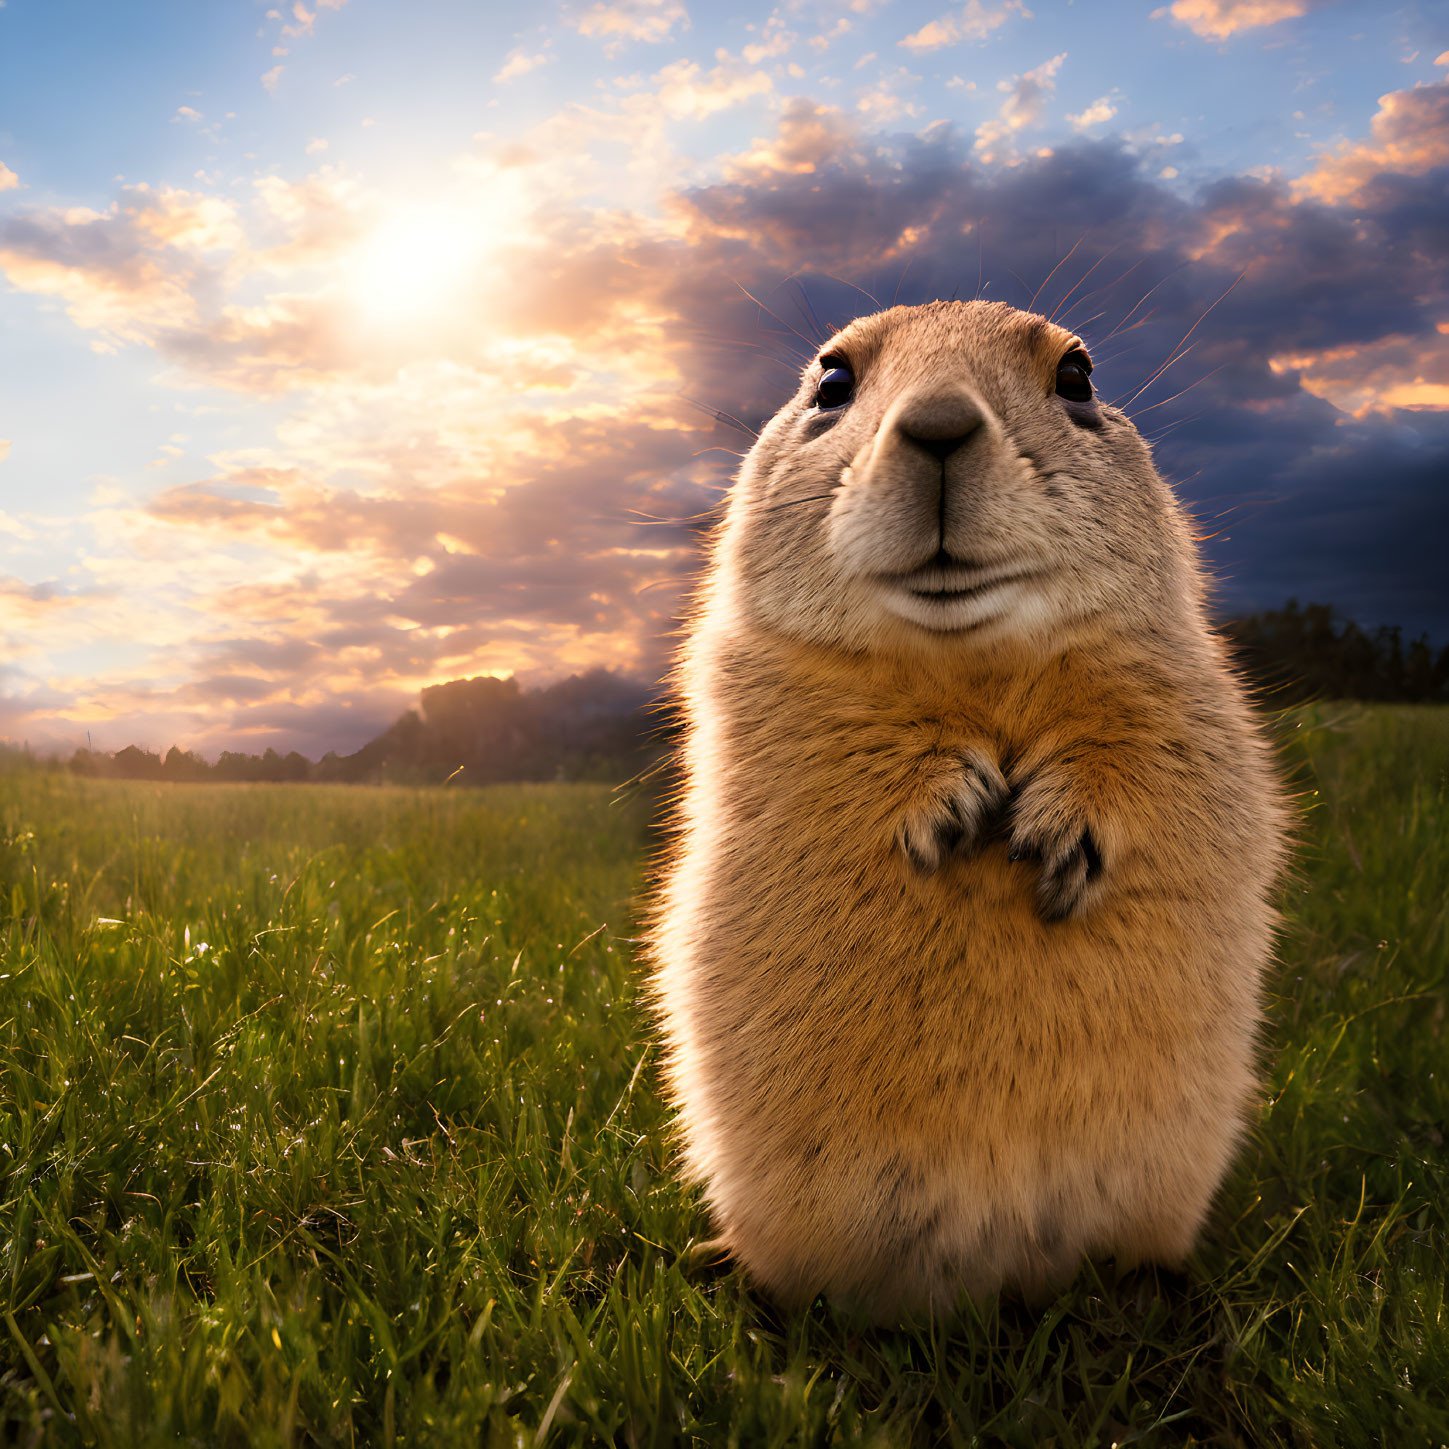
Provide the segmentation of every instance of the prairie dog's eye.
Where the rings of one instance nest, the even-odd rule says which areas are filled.
[[[1086,354],[1079,349],[1073,349],[1062,358],[1058,365],[1055,390],[1058,395],[1070,401],[1087,402],[1092,400],[1093,394],[1090,378],[1092,365]]]
[[[832,410],[842,407],[852,400],[855,384],[854,375],[847,361],[839,356],[828,355],[820,360],[823,372],[816,389],[814,400],[815,405],[822,410]]]

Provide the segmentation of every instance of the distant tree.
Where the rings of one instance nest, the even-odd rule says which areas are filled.
[[[320,782],[339,782],[345,778],[345,759],[335,751],[328,751],[311,770],[310,778]]]
[[[1449,701],[1449,646],[1435,652],[1425,634],[1405,645],[1400,627],[1381,627],[1370,633],[1353,621],[1341,618],[1331,606],[1289,600],[1284,607],[1225,622],[1224,627],[1241,668],[1271,699],[1286,703],[1313,698],[1347,698],[1390,702]]]
[[[420,751],[416,763],[443,766],[451,770],[463,764],[477,780],[516,778],[535,745],[536,713],[515,679],[483,676],[425,688],[420,698],[422,730],[415,739]]]
[[[110,755],[89,749],[77,749],[69,761],[67,767],[73,774],[89,777],[109,777],[112,772]]]
[[[213,770],[213,778],[219,781],[236,782],[254,781],[258,778],[260,762],[256,756],[230,751],[223,751]]]
[[[75,774],[140,779],[351,783],[365,782],[481,784],[499,780],[593,779],[620,782],[650,769],[680,725],[671,710],[657,705],[653,688],[643,681],[600,668],[527,691],[512,677],[476,676],[423,689],[417,709],[407,710],[387,729],[350,756],[330,751],[314,766],[297,750],[284,755],[269,747],[261,756],[226,750],[213,768],[195,754],[173,747],[163,760],[133,746],[114,755],[78,749],[65,767]],[[1222,626],[1240,668],[1271,705],[1313,698],[1353,698],[1389,701],[1449,701],[1449,646],[1436,651],[1424,635],[1405,643],[1401,628],[1383,627],[1369,632],[1326,605],[1290,601],[1281,608],[1226,621]]]
[[[211,773],[211,768],[206,761],[193,753],[173,745],[166,755],[162,767],[162,774],[165,779],[177,782],[194,782],[207,779]]]
[[[162,778],[162,762],[156,754],[133,746],[128,746],[115,754],[112,759],[110,772],[119,778],[139,780],[158,780]]]

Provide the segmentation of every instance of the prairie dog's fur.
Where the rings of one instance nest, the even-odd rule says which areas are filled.
[[[1275,923],[1269,896],[1283,856],[1286,812],[1267,748],[1205,617],[1196,553],[1185,519],[1132,424],[1113,408],[1059,397],[1057,366],[1081,341],[1041,317],[979,301],[894,309],[851,323],[820,354],[855,377],[848,404],[819,407],[820,358],[746,458],[729,502],[678,669],[687,726],[681,804],[651,936],[655,991],[688,1173],[702,1182],[723,1241],[765,1293],[789,1305],[822,1293],[879,1322],[952,1309],[959,1297],[1007,1288],[1038,1297],[1070,1277],[1084,1254],[1176,1264],[1190,1251],[1252,1109],[1260,983]]]

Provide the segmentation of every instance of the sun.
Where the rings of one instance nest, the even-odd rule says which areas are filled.
[[[444,320],[455,313],[461,301],[475,292],[485,276],[492,237],[486,219],[474,209],[443,205],[410,205],[385,219],[361,242],[348,263],[348,286],[363,314],[381,325],[415,325]]]

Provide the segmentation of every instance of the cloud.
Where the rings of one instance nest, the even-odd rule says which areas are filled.
[[[779,115],[775,135],[755,139],[748,151],[729,158],[724,162],[726,179],[737,182],[763,180],[776,173],[809,174],[835,163],[860,157],[861,133],[859,124],[836,107],[820,104],[802,96],[788,101]]]
[[[9,652],[26,652],[34,647],[34,634],[37,629],[47,627],[60,615],[68,614],[86,602],[83,598],[67,591],[55,581],[30,584],[12,576],[0,576],[0,637],[7,641]],[[24,630],[29,638],[18,635],[17,630]]]
[[[173,122],[179,122],[198,123],[204,120],[204,115],[190,106],[179,106],[172,118]]]
[[[507,56],[504,63],[493,77],[494,83],[504,83],[525,74],[542,65],[553,57],[542,51],[531,54],[521,47],[515,47]]]
[[[1441,322],[1435,334],[1414,336],[1395,334],[1356,343],[1279,354],[1269,358],[1269,366],[1276,374],[1292,373],[1305,390],[1332,403],[1335,408],[1361,419],[1376,413],[1391,414],[1397,411],[1449,411],[1449,322]]]
[[[1325,0],[1177,0],[1170,6],[1151,11],[1151,18],[1170,17],[1202,38],[1224,40],[1237,33],[1278,23],[1284,20],[1302,16]]]
[[[375,202],[371,202],[359,180],[343,166],[326,165],[294,182],[274,174],[256,178],[252,186],[264,213],[258,231],[270,242],[255,249],[250,260],[258,267],[280,272],[331,263],[359,240],[374,219]]]
[[[1024,19],[1032,19],[1032,12],[1019,0],[1006,0],[993,7],[976,0],[970,0],[960,11],[948,13],[899,41],[899,45],[917,54],[928,52],[969,41],[983,41],[1015,14]]]
[[[155,254],[145,235],[147,227],[134,211],[115,208],[104,214],[81,208],[39,210],[0,220],[0,269],[17,290],[63,298],[73,320],[82,327],[96,329],[113,341],[144,341],[163,329],[189,326],[198,314],[191,290],[193,272],[176,258],[169,265]],[[147,211],[153,227],[160,223],[155,211]]]
[[[919,82],[921,77],[912,73],[903,66],[883,77],[873,86],[865,90],[858,96],[856,108],[869,124],[880,126],[921,113],[921,106],[901,93]]]
[[[1016,133],[1040,123],[1047,99],[1055,91],[1055,78],[1066,58],[1066,53],[1062,52],[1012,80],[998,83],[998,88],[1008,94],[999,110],[997,119],[985,122],[977,128],[975,148],[986,163],[999,159],[1004,151],[1003,142],[1009,142]]]
[[[119,210],[120,215],[128,219],[138,234],[181,252],[237,251],[246,244],[236,205],[228,199],[175,187],[152,188],[143,183],[127,189]]]
[[[1085,131],[1094,126],[1105,123],[1117,114],[1118,108],[1113,95],[1105,95],[1094,101],[1081,112],[1076,114],[1067,114],[1066,118],[1075,131]]]
[[[0,161],[0,191],[18,188],[20,184],[19,176],[4,163]]]
[[[798,34],[788,29],[782,17],[778,13],[769,17],[760,29],[760,39],[746,44],[741,48],[741,55],[745,62],[751,65],[758,65],[763,60],[777,58],[787,53],[799,38]],[[747,29],[754,29],[754,25],[747,25]]]
[[[770,91],[774,84],[765,72],[724,63],[705,73],[697,63],[681,60],[669,64],[653,77],[656,89],[650,95],[626,98],[624,110],[657,110],[671,120],[700,120]]]
[[[282,25],[282,34],[290,38],[309,36],[313,33],[316,16],[316,11],[308,12],[301,0],[295,0],[291,7],[292,23]]]
[[[278,34],[278,43],[274,43],[271,50],[272,58],[280,60],[290,54],[292,42],[310,37],[314,34],[319,10],[339,11],[348,0],[317,0],[317,9],[308,11],[303,0],[293,0],[284,15],[283,10],[275,8],[265,11],[266,20],[281,22]],[[280,62],[259,77],[265,91],[276,93],[285,67]],[[354,77],[345,76],[334,84],[343,85]],[[264,36],[266,32],[264,27],[257,35]]]
[[[348,269],[388,223],[429,224],[425,207],[397,218],[357,175],[330,166],[298,181],[263,176],[243,195],[128,188],[109,211],[39,209],[0,221],[0,261],[26,284],[66,297],[78,323],[156,351],[178,383],[217,384],[275,397],[276,431],[190,471],[182,459],[147,477],[172,483],[141,499],[102,490],[66,550],[77,561],[64,589],[12,588],[13,651],[84,638],[115,657],[103,676],[6,677],[0,729],[63,737],[87,721],[101,742],[321,750],[363,742],[424,684],[491,669],[547,676],[601,662],[649,675],[662,667],[702,527],[740,451],[795,385],[802,355],[848,317],[886,303],[977,293],[1056,312],[1094,344],[1102,390],[1127,405],[1199,517],[1229,606],[1278,605],[1288,594],[1331,599],[1366,621],[1449,628],[1439,577],[1449,433],[1444,321],[1449,318],[1449,188],[1399,127],[1418,99],[1380,108],[1398,119],[1363,142],[1377,158],[1348,194],[1269,177],[1224,177],[1196,192],[1161,184],[1158,146],[1086,139],[992,165],[976,137],[940,123],[917,135],[884,135],[852,109],[797,96],[703,181],[668,180],[637,205],[574,185],[592,136],[657,139],[664,123],[771,96],[742,61],[711,70],[673,61],[645,88],[558,117],[517,142],[485,138],[458,167],[447,213],[469,237],[474,203],[509,222],[475,266],[491,290],[446,292],[450,316],[424,330],[369,323]],[[1063,60],[1059,55],[1001,88],[1006,141],[1039,122]]]
[[[0,438],[0,462],[3,462],[8,457],[12,447],[12,441],[8,439]]]
[[[104,213],[85,208],[38,208],[0,219],[0,271],[17,290],[61,298],[76,324],[99,334],[101,347],[145,344],[222,384],[263,391],[285,385],[285,372],[322,353],[338,363],[349,347],[357,352],[359,338],[337,336],[351,300],[336,293],[313,296],[275,292],[247,305],[226,300],[228,291],[258,279],[336,260],[358,239],[368,219],[359,190],[344,171],[328,168],[293,184],[269,176],[256,183],[257,207],[248,218],[233,199],[174,187],[129,186]]]
[[[1162,432],[1157,451],[1169,476],[1193,479],[1187,496],[1210,518],[1226,512],[1238,525],[1208,530],[1225,600],[1234,608],[1277,604],[1289,593],[1332,599],[1366,619],[1449,631],[1449,619],[1423,546],[1408,590],[1386,525],[1368,531],[1374,543],[1359,554],[1328,539],[1353,487],[1389,520],[1408,516],[1427,529],[1438,515],[1429,478],[1449,467],[1449,432],[1444,425],[1442,318],[1449,314],[1449,260],[1436,240],[1449,218],[1443,181],[1384,178],[1368,211],[1325,206],[1282,182],[1226,178],[1196,198],[1183,198],[1155,182],[1156,164],[1110,143],[1079,143],[995,172],[963,168],[958,141],[945,132],[882,148],[840,149],[822,168],[801,173],[740,167],[733,181],[691,193],[692,235],[705,255],[727,238],[748,239],[753,267],[731,253],[732,276],[803,274],[811,311],[798,313],[784,292],[755,292],[807,334],[869,304],[825,276],[830,273],[890,295],[910,263],[901,301],[976,289],[976,222],[987,217],[982,263],[988,291],[1023,305],[1078,238],[1084,243],[1036,303],[1045,312],[1065,301],[1065,316],[1094,342],[1126,323],[1098,378],[1111,397],[1132,398],[1201,317],[1187,354],[1129,406],[1147,433]],[[767,414],[772,391],[765,373],[739,385],[729,410],[749,421]],[[1331,497],[1315,483],[1313,459],[1330,466],[1343,495]],[[1298,528],[1316,544],[1304,552],[1284,543]]]
[[[681,0],[619,0],[611,5],[598,0],[587,9],[574,15],[573,24],[580,34],[605,41],[605,55],[616,55],[628,41],[657,44],[666,41],[677,28],[688,28],[688,14]]]
[[[1337,151],[1320,156],[1315,167],[1294,183],[1295,192],[1331,203],[1359,199],[1380,174],[1421,175],[1449,164],[1449,82],[1438,82],[1380,96],[1378,110],[1371,123],[1369,141],[1345,142]]]

